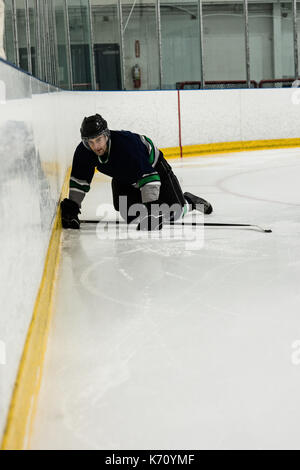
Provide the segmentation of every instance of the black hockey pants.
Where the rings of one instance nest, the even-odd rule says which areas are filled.
[[[172,206],[176,208],[172,213],[171,220],[175,220],[181,217],[183,208],[186,202],[183,195],[181,187],[177,178],[173,172],[171,167],[160,152],[160,156],[155,168],[159,175],[161,180],[160,194],[158,202],[160,204],[167,204],[168,208]],[[141,204],[142,202],[140,189],[134,187],[134,186],[122,183],[113,178],[112,181],[112,185],[113,203],[115,210],[120,212],[123,219],[129,223],[131,221],[137,217],[135,216],[129,216],[128,213],[130,207],[134,204]],[[127,196],[127,205],[120,204],[120,196]]]

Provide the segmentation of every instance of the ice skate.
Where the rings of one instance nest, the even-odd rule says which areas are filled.
[[[195,209],[205,213],[203,214],[211,214],[213,210],[212,205],[207,201],[191,193],[185,191],[184,196],[185,198],[188,203],[191,204],[193,210]]]

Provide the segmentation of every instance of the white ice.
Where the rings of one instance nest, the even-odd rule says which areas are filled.
[[[259,224],[274,231],[271,235],[250,229],[205,228],[203,242],[196,246],[177,235],[171,240],[141,234],[138,238],[98,239],[93,225],[84,225],[79,232],[64,231],[56,307],[47,351],[44,375],[31,445],[32,449],[244,449],[300,448],[299,430],[300,414],[299,394],[300,388],[300,149],[284,149],[186,159],[171,163],[184,189],[203,196],[212,202],[215,211],[205,221]],[[111,202],[110,181],[98,174],[84,203],[82,218],[95,218],[97,205]]]

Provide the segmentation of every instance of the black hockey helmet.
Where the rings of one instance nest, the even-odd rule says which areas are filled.
[[[106,120],[99,114],[92,115],[94,116],[85,117],[82,123],[80,131],[82,140],[85,146],[89,148],[88,143],[88,139],[92,139],[97,137],[100,135],[105,135],[109,138],[109,132]]]

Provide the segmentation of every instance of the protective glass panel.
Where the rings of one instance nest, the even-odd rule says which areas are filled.
[[[294,59],[293,13],[292,1],[287,1],[283,2],[280,2],[280,11],[275,13],[279,17],[278,21],[281,22],[281,39],[276,41],[275,33],[274,36],[275,48],[274,48],[277,52],[278,56],[281,55],[281,60],[274,56],[274,68],[275,76],[280,76],[277,78],[289,78],[294,77],[295,70]],[[281,76],[279,75],[281,72]]]
[[[273,37],[275,25],[276,22],[273,16],[274,7],[272,3],[266,2],[256,2],[248,2],[249,22],[249,37],[250,59],[250,71],[251,79],[256,81],[259,84],[261,80],[273,79],[274,75],[274,61],[273,57],[275,53]]]
[[[31,63],[32,70],[32,74],[35,76],[37,75],[36,56],[36,13],[35,9],[34,0],[28,0],[29,16],[29,23],[30,41]]]
[[[6,0],[5,5],[5,23],[4,32],[5,34],[4,39],[5,51],[7,60],[13,63],[16,63],[16,57],[14,45],[13,23],[12,8],[12,0]]]
[[[213,81],[213,84],[206,84],[206,88],[236,88],[242,86],[247,87],[246,76],[246,63],[245,30],[244,7],[243,0],[233,2],[229,1],[217,2],[207,1],[203,2],[204,58],[205,81]],[[243,80],[243,84],[234,82]]]
[[[91,37],[89,15],[89,4],[88,0],[68,0],[69,24],[71,47],[72,70],[73,78],[73,88],[77,90],[88,90],[92,88],[91,57],[92,46],[90,39]]]
[[[199,14],[198,1],[193,1],[163,0],[161,3],[161,24],[162,46],[162,64],[163,88],[168,89],[173,89],[180,86],[182,82],[191,81],[201,81],[200,41]]]
[[[96,88],[99,90],[122,90],[121,71],[121,63],[120,28],[118,14],[118,7],[117,0],[108,0],[106,1],[92,0],[92,10],[94,54],[96,77]]]
[[[56,53],[56,38],[54,26],[54,8],[53,1],[47,3],[47,25],[49,32],[49,42],[50,64],[50,81],[54,86],[57,82],[57,76]]]
[[[249,0],[249,31],[250,53],[250,62],[251,78],[257,81],[260,87],[290,87],[295,73],[294,58],[293,10],[291,1],[279,2],[260,2]]]
[[[26,27],[26,19],[25,4],[25,0],[16,0],[17,20],[17,29],[18,43],[19,55],[20,67],[28,72],[28,57]]]
[[[41,63],[40,78],[43,80],[48,81],[49,77],[49,47],[48,32],[46,24],[46,12],[44,0],[38,0],[38,10],[40,30],[40,59]]]
[[[69,69],[69,65],[67,43],[67,35],[68,33],[66,19],[65,4],[64,0],[54,0],[55,14],[55,23],[57,46],[57,54],[58,68],[57,72],[58,84],[60,87],[68,89],[71,88]]]
[[[156,23],[156,6],[154,2],[143,0],[122,1],[123,30],[125,63],[125,78],[124,76],[125,89],[129,90],[138,89],[159,89],[159,67],[158,40]]]

